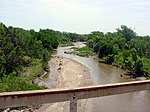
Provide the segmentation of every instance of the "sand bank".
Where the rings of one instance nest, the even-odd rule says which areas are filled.
[[[90,70],[85,66],[78,62],[71,59],[66,58],[58,56],[54,56],[50,61],[49,64],[50,70],[49,75],[45,79],[44,76],[41,82],[40,82],[41,84],[46,86],[49,88],[72,88],[76,87],[87,86],[92,85],[92,81],[90,75]],[[69,102],[60,102],[62,103],[46,104],[45,104],[37,110],[34,111],[37,112],[69,112]],[[85,111],[85,107],[87,104],[88,103],[87,100],[83,100],[78,102],[78,111],[81,112]]]

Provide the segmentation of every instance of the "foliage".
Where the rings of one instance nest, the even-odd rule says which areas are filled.
[[[146,76],[150,76],[150,59],[145,58],[141,59],[143,60],[143,70]]]
[[[77,51],[92,51],[92,49],[86,46],[85,47],[77,48],[74,49]]]
[[[60,46],[65,47],[70,46],[74,46],[73,42],[65,42],[60,44],[62,45]]]
[[[49,29],[42,29],[41,28],[39,32],[34,31],[33,29],[29,30],[25,30],[22,28],[16,28],[11,26],[7,27],[2,23],[0,23],[0,77],[3,81],[1,84],[1,88],[3,85],[3,88],[9,88],[7,89],[3,89],[7,91],[18,90],[27,90],[22,87],[26,87],[28,89],[32,89],[37,88],[37,85],[33,85],[30,87],[27,87],[27,85],[26,85],[28,81],[22,76],[27,76],[29,80],[34,80],[32,79],[42,74],[45,68],[47,68],[47,65],[53,51],[55,49],[61,44],[59,43],[66,44],[70,44],[74,41],[84,41],[84,35],[80,35],[75,33],[63,33]],[[10,82],[10,83],[14,81],[15,82],[16,80],[16,83],[24,85],[24,86],[15,85],[15,87],[12,83],[12,90],[9,89],[11,89],[11,85],[6,84],[3,83]],[[17,82],[17,79],[18,79],[22,80],[22,84],[21,82]],[[14,74],[13,77],[9,75]],[[14,80],[10,79],[14,77]]]
[[[126,27],[128,26],[122,25],[121,24],[121,29],[119,28],[117,29],[118,33],[122,36],[128,41],[129,41],[134,38],[136,37],[136,33],[130,28]]]
[[[45,89],[45,87],[43,86],[39,86],[36,84],[31,84],[30,80],[28,79],[30,78],[20,76],[16,76],[13,74],[12,74],[8,76],[4,76],[0,82],[0,92],[4,92],[7,91],[5,92],[17,91],[21,91],[21,90],[23,91],[28,90],[32,90]]]
[[[15,72],[17,75],[17,72],[23,64],[22,63],[21,57],[23,56],[22,48],[19,45],[18,40],[15,34],[11,33],[7,27],[5,25],[1,24],[0,25],[0,76],[1,78],[5,75],[3,74],[7,75],[12,74],[10,73]]]
[[[77,55],[85,57],[94,56],[95,55],[92,50],[92,49],[86,46],[85,47],[79,48],[74,48]]]
[[[109,32],[105,34],[101,32],[92,32],[91,34],[87,35],[87,46],[93,49],[94,52],[98,54],[99,58],[104,59],[106,63],[112,64],[128,70],[136,77],[136,76],[140,76],[144,75],[145,76],[150,74],[150,66],[149,68],[150,59],[149,61],[150,55],[150,37],[148,36],[143,36],[145,37],[140,36],[136,36],[138,35],[130,28],[124,25],[122,25],[120,29],[119,27],[116,32],[111,33]]]
[[[43,63],[41,59],[36,59],[32,60],[32,61],[30,66],[26,66],[22,68],[21,72],[20,70],[21,73],[19,73],[23,76],[27,76],[32,80],[38,76],[42,75],[44,72],[43,67]]]

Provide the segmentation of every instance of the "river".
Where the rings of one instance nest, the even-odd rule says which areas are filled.
[[[126,94],[116,95],[103,97],[97,98],[88,99],[89,102],[93,102],[89,104],[91,105],[90,106],[88,105],[85,106],[86,110],[89,110],[93,112],[150,112],[150,105],[149,107],[150,101],[150,95],[148,91],[142,91],[140,92],[130,93]],[[96,59],[94,58],[90,58],[82,57],[74,55],[68,54],[64,54],[64,51],[66,51],[71,47],[59,47],[57,50],[57,51],[56,55],[61,56],[75,60],[80,63],[88,67],[90,70],[91,77],[94,84],[94,85],[101,84],[115,83],[122,82],[134,81],[138,79],[132,79],[126,75],[125,76],[126,71],[112,66],[107,64],[101,63]]]

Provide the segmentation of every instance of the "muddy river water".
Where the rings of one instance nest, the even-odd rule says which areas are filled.
[[[90,106],[85,107],[90,109],[86,109],[89,110],[93,112],[150,112],[150,92],[148,91],[142,91],[140,92],[130,93],[118,95],[102,97],[98,98],[89,99],[87,100],[92,100]],[[68,54],[64,54],[64,51],[66,51],[71,47],[61,47],[57,49],[57,53],[55,53],[59,56],[61,56],[75,60],[88,67],[90,70],[91,77],[94,84],[94,85],[101,84],[115,83],[122,82],[134,81],[138,79],[132,79],[125,75],[126,72],[124,70],[114,67],[113,66],[101,63],[99,63],[97,59],[91,58],[82,57],[74,55]]]

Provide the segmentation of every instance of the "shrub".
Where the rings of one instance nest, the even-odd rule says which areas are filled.
[[[14,76],[14,74],[10,74],[12,75],[5,76],[3,77],[0,83],[0,92],[6,92],[17,91],[21,91],[32,90],[45,89],[45,87],[41,86],[36,85],[38,84],[32,84],[29,79],[28,77],[18,76]]]

